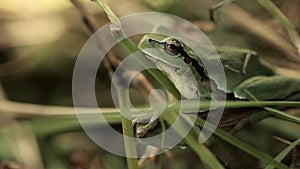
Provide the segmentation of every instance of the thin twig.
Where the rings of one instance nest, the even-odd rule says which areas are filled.
[[[71,1],[76,8],[78,9],[81,14],[83,18],[84,22],[89,29],[91,33],[96,32],[98,29],[97,22],[94,18],[94,17],[89,14],[82,3],[78,0],[71,0]],[[132,84],[134,84],[136,86],[142,86],[146,89],[136,88],[142,93],[145,89],[147,90],[145,91],[150,92],[155,89],[154,88],[153,86],[148,80],[142,73],[140,73],[133,79]],[[109,71],[110,67],[108,66],[113,66],[113,69],[116,69],[119,65],[122,62],[110,51],[108,51],[107,55],[107,59],[110,64],[104,64]],[[107,46],[103,43],[99,41],[97,44],[101,45],[99,47],[103,49],[107,49]],[[130,71],[126,69],[123,71],[127,71],[127,74],[135,74],[135,72],[131,70],[132,71]],[[158,95],[156,95],[156,98],[162,98]],[[120,23],[118,22],[116,21],[116,23]],[[145,99],[147,98],[145,97],[144,97]],[[158,93],[153,93],[156,94]]]
[[[136,157],[137,157],[137,152],[135,143],[130,140],[130,138],[134,138],[135,137],[134,134],[133,126],[131,120],[127,119],[126,117],[122,116],[122,126],[125,150],[128,157],[126,158],[127,162],[128,168],[133,169],[137,169],[139,168],[137,158],[133,158]],[[130,107],[130,101],[129,97],[128,89],[125,89],[119,86],[115,86],[119,89],[117,89],[118,99],[120,106],[120,110],[122,114],[132,115]]]
[[[102,7],[110,21],[111,21],[111,25],[110,26],[111,32],[115,39],[117,40],[132,53],[139,51],[138,47],[137,46],[125,33],[119,19],[104,1],[100,0],[91,0],[97,3],[100,7]],[[148,72],[166,89],[176,98],[178,99],[182,98],[180,94],[173,84],[162,72],[156,69],[147,69]],[[146,66],[144,67],[154,66],[153,63],[144,57],[138,57],[136,58],[142,65]]]

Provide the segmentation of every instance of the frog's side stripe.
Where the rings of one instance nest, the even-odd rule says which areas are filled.
[[[205,73],[204,74],[204,70],[203,67],[200,66],[197,60],[189,56],[186,51],[182,48],[182,52],[180,52],[180,55],[184,57],[184,61],[186,64],[190,64],[191,63],[194,68],[195,68],[197,72],[200,76],[201,77],[207,77]]]

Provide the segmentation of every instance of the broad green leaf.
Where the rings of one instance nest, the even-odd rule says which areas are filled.
[[[235,90],[235,94],[238,98],[247,99],[251,100],[252,99],[250,95],[246,92],[244,91],[246,90],[254,96],[258,100],[284,100],[287,98],[299,100],[299,98],[294,98],[291,96],[300,92],[300,79],[288,77],[281,76],[277,75],[279,76],[273,76],[269,77],[263,76],[257,76],[249,79],[240,84]]]
[[[246,72],[244,73],[242,72],[245,59],[247,53],[241,50],[242,51],[223,52],[219,52],[225,72],[228,91],[232,92],[235,91],[236,87],[238,86],[244,81],[252,77],[257,76],[270,76],[274,75],[274,72],[270,68],[263,64],[262,64],[257,55],[252,55],[248,64],[245,70]]]

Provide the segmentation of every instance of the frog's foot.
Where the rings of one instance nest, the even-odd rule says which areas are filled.
[[[159,119],[154,119],[156,120],[151,121],[147,124],[143,126],[137,127],[136,134],[137,137],[142,137],[147,134],[147,132],[155,127],[158,123]]]
[[[235,126],[228,131],[229,134],[233,134],[238,131],[244,126],[248,123],[249,119],[250,118],[244,118],[242,119],[234,125]]]
[[[227,133],[233,134],[242,128],[249,122],[251,115],[251,113],[244,109],[234,109],[230,110],[225,110],[223,114],[222,118],[218,125],[218,127],[219,127],[227,131],[229,132]],[[244,112],[245,111],[247,112]]]
[[[152,114],[150,114],[142,116],[135,118],[132,122],[136,127],[136,136],[139,137],[143,137],[148,131],[152,129],[157,125],[159,120],[159,116],[156,115],[156,113]]]

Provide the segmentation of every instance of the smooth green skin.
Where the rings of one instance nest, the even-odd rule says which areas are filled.
[[[153,34],[149,34],[144,36],[139,43],[139,47],[147,57],[155,64],[157,68],[164,72],[177,89],[181,95],[187,99],[196,99],[200,98],[201,101],[205,100],[218,99],[222,100],[222,97],[218,97],[220,93],[226,95],[228,100],[257,100],[261,101],[266,100],[275,100],[300,101],[300,79],[276,75],[274,71],[260,61],[256,52],[246,49],[242,49],[231,47],[222,47],[217,49],[219,57],[214,56],[209,47],[205,46],[200,46],[202,54],[198,56],[193,50],[177,37],[171,37],[161,36],[170,30],[160,26],[155,29]],[[239,129],[247,123],[254,123],[261,120],[270,115],[270,113],[263,109],[247,109],[245,108],[232,110],[226,109],[220,122],[219,127],[230,129],[230,132],[234,132]],[[149,39],[165,42],[174,38],[182,43],[181,44],[190,57],[196,59],[199,64],[203,69],[205,78],[200,76],[193,66],[185,64],[182,56],[178,55],[174,56],[169,55],[165,50],[163,45],[158,43],[149,42]],[[148,131],[156,126],[157,122],[157,118],[151,118],[150,122],[146,125],[137,128],[137,136],[141,137],[145,135],[150,136],[156,131],[153,129],[149,134]],[[214,64],[217,68],[216,71],[210,71],[209,76],[203,62],[210,64]],[[226,81],[220,77],[220,72],[218,69],[224,69]],[[245,69],[245,58],[250,55],[251,56]],[[205,117],[206,113],[201,113],[207,111],[207,109],[199,111],[201,116]],[[218,91],[215,93],[211,93],[211,90]],[[285,107],[275,107],[281,109]]]
[[[202,56],[197,55],[196,53],[177,37],[168,37],[160,35],[169,30],[160,26],[154,29],[153,34],[149,34],[144,36],[139,43],[139,47],[145,54],[159,69],[165,73],[174,84],[182,96],[188,99],[198,98],[196,97],[210,98],[210,84],[199,80],[203,77],[200,77],[193,67],[184,63],[181,55],[172,56],[165,52],[162,44],[147,41],[150,39],[159,40],[157,41],[165,42],[170,39],[174,38],[180,41],[184,49],[190,57],[195,58],[201,66],[205,69],[202,61],[204,60],[210,64],[215,64],[218,66],[224,66],[224,70],[226,79],[226,85],[223,80],[219,78],[220,71],[210,72],[209,77],[206,71],[204,72],[208,78],[210,78],[216,85],[219,90],[228,93],[234,93],[235,98],[251,100],[252,98],[244,91],[247,90],[258,100],[284,100],[292,95],[300,92],[300,79],[293,78],[276,75],[272,69],[260,62],[257,54],[253,51],[245,49],[223,47],[217,50],[220,60],[215,56],[208,55]],[[243,72],[244,61],[247,54],[251,54],[251,58],[249,61],[245,72]],[[194,87],[198,88],[200,95],[193,94],[195,91]],[[201,50],[206,51],[204,50],[209,50],[207,47],[203,46]],[[188,73],[187,69],[190,69],[194,76]],[[148,50],[154,48],[159,50]],[[193,79],[195,77],[196,81]]]

